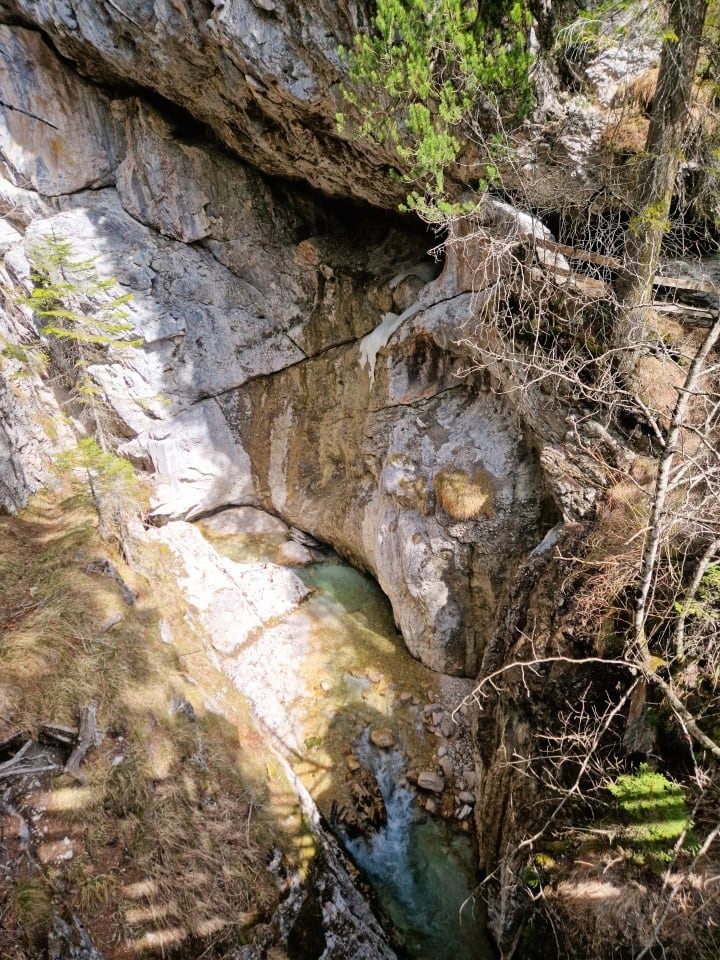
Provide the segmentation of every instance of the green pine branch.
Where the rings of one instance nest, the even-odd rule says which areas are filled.
[[[399,176],[413,188],[404,207],[432,216],[433,211],[443,217],[456,209],[446,191],[446,170],[459,159],[469,124],[482,118],[483,111],[504,121],[524,119],[533,103],[529,72],[533,57],[527,39],[531,18],[523,0],[502,0],[494,5],[492,17],[481,17],[477,5],[459,0],[379,0],[370,33],[356,36],[351,48],[340,51],[348,70],[348,83],[341,88],[344,99],[351,106],[355,135],[392,148],[398,159]],[[349,119],[341,112],[336,117],[339,130],[345,130]],[[482,189],[489,185],[486,175],[478,186]]]

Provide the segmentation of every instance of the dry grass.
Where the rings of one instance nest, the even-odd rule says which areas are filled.
[[[652,105],[656,90],[659,70],[656,66],[646,70],[633,80],[621,86],[613,100],[608,121],[601,137],[601,143],[616,162],[630,162],[645,152]],[[716,83],[706,80],[695,81],[689,110],[690,127],[686,137],[685,149],[688,159],[704,164],[712,163],[718,135],[717,110],[718,103]]]
[[[646,527],[649,507],[649,494],[639,482],[623,481],[610,488],[599,508],[597,520],[592,529],[592,536],[584,545],[582,576],[576,598],[576,616],[587,632],[600,638],[601,644],[614,641],[619,624],[628,614],[630,599],[627,595],[628,585],[635,582],[644,540],[636,533]],[[603,654],[610,655],[622,651],[605,649]],[[649,472],[643,479],[650,483],[653,474]]]
[[[145,836],[140,835],[138,860],[156,883],[155,900],[163,904],[170,904],[190,935],[200,939],[210,933],[216,936],[229,933],[251,922],[258,911],[268,907],[266,874],[260,842],[263,833],[262,810],[254,810],[253,800],[226,765],[217,763],[214,758],[223,757],[223,746],[213,738],[213,731],[208,727],[203,733],[209,761],[198,777],[187,770],[183,776],[168,778],[155,789],[152,805],[144,817]]]
[[[644,151],[649,128],[649,120],[644,115],[626,111],[612,117],[604,128],[601,138],[602,146],[616,157],[623,157],[639,155]]]
[[[647,69],[631,81],[623,84],[613,100],[613,107],[629,107],[636,111],[640,111],[649,115],[657,84],[659,72],[658,66]]]
[[[491,519],[495,516],[494,499],[494,482],[490,473],[480,468],[471,475],[461,470],[443,470],[435,476],[433,485],[438,504],[453,519],[464,521],[481,518]]]
[[[617,158],[637,156],[645,150],[649,124],[650,111],[657,83],[658,72],[657,68],[650,68],[630,82],[623,85],[613,100],[611,115],[601,137],[602,146]]]
[[[83,765],[84,784],[63,775],[46,782],[27,807],[26,814],[42,808],[51,834],[72,836],[80,851],[74,860],[44,868],[40,876],[18,881],[11,917],[19,924],[15,936],[30,950],[42,940],[49,905],[61,895],[79,911],[107,960],[129,957],[145,952],[179,956],[224,955],[230,944],[244,942],[245,928],[276,903],[277,893],[265,865],[278,834],[267,810],[267,775],[255,741],[244,745],[235,726],[206,709],[204,693],[186,674],[174,649],[160,641],[156,582],[151,589],[98,539],[94,515],[75,500],[61,503],[45,495],[19,516],[0,519],[0,737],[20,728],[36,733],[43,723],[75,725],[81,708],[95,701],[104,740]],[[108,558],[139,597],[136,606],[127,606],[115,579],[88,571],[88,562]],[[185,614],[164,607],[164,617]]]
[[[26,935],[28,945],[41,947],[47,936],[53,913],[52,892],[47,879],[41,875],[28,873],[20,878],[15,885],[12,898],[14,911]]]
[[[35,732],[42,721],[69,724],[76,722],[78,710],[95,698],[101,700],[111,722],[122,715],[117,692],[126,684],[134,664],[125,657],[129,630],[146,629],[147,624],[133,623],[106,634],[102,627],[112,614],[125,614],[124,604],[113,580],[85,572],[87,564],[103,550],[96,538],[92,516],[71,502],[63,504],[66,512],[51,507],[48,501],[39,501],[32,511],[21,517],[4,519],[0,525],[0,586],[3,598],[0,627],[0,700],[17,725]],[[137,656],[139,644],[135,643],[130,647]]]
[[[552,928],[559,960],[604,960],[636,957],[646,944],[654,943],[649,957],[670,960],[715,960],[720,954],[720,889],[717,882],[720,871],[717,848],[712,845],[705,856],[695,858],[695,849],[717,822],[717,790],[710,789],[700,804],[693,804],[694,827],[687,836],[684,849],[674,850],[679,830],[688,825],[684,791],[647,767],[626,780],[616,797],[619,806],[607,808],[605,815],[585,828],[563,830],[563,839],[554,844],[554,856],[539,854],[535,856],[536,876],[542,877],[541,913]]]
[[[669,890],[679,881],[681,887],[671,906],[666,920],[659,933],[659,941],[651,955],[669,960],[684,960],[690,956],[698,960],[716,960],[720,941],[717,932],[720,919],[720,893],[713,879],[717,872],[717,864],[706,863],[696,876],[671,872],[668,887],[663,888],[662,878],[638,870],[616,850],[602,854],[585,849],[582,864],[561,872],[564,876],[545,888],[546,903],[550,920],[561,939],[560,957],[585,957],[592,960],[636,955],[652,937],[656,921],[663,911]]]
[[[105,906],[112,900],[116,899],[119,892],[117,878],[111,874],[98,872],[93,866],[82,859],[78,858],[72,861],[68,868],[68,877],[73,889],[74,902],[81,915],[85,915]]]

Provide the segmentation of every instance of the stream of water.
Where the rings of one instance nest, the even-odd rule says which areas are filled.
[[[288,740],[294,737],[293,765],[327,818],[332,801],[346,802],[347,774],[345,759],[349,748],[375,775],[387,806],[387,825],[360,839],[337,835],[373,889],[399,955],[405,960],[490,960],[494,955],[485,930],[484,914],[472,896],[478,880],[474,840],[454,821],[426,814],[413,789],[399,785],[409,762],[434,767],[438,741],[427,733],[422,722],[423,704],[440,700],[458,702],[464,682],[432,672],[411,657],[395,627],[390,603],[374,581],[335,557],[295,570],[314,593],[296,612],[259,634],[237,658],[237,682],[263,719],[275,732],[284,721]],[[211,538],[217,550],[239,563],[272,560],[277,546],[272,537],[238,535]],[[396,739],[396,749],[381,750],[370,744],[369,729],[380,726],[390,727]],[[273,683],[268,687],[267,662],[273,662]],[[413,704],[400,698],[402,690],[414,693]]]
[[[493,953],[484,930],[484,914],[472,895],[476,882],[475,856],[471,839],[450,824],[437,818],[419,816],[414,790],[398,786],[406,762],[398,750],[380,751],[369,744],[368,737],[364,736],[357,753],[377,777],[387,808],[387,826],[368,838],[344,839],[344,845],[368,879],[407,957],[418,960],[491,960]]]

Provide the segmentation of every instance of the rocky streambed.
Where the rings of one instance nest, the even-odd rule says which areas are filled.
[[[471,896],[477,881],[477,861],[472,833],[475,776],[465,707],[452,718],[453,710],[473,687],[470,681],[433,672],[410,656],[395,625],[390,604],[372,579],[347,564],[330,551],[269,515],[248,507],[226,510],[196,525],[175,522],[156,532],[175,553],[207,605],[202,612],[216,664],[252,704],[253,710],[375,893],[376,906],[400,956],[438,960],[491,956],[481,911]],[[235,577],[235,589],[215,575]]]

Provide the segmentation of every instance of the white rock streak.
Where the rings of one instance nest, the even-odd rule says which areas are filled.
[[[536,217],[524,212],[509,204],[492,198],[485,198],[485,209],[490,213],[491,217],[498,225],[502,224],[509,237],[533,237],[540,241],[546,240],[551,241],[555,240],[551,231]],[[534,252],[537,259],[542,265],[552,270],[557,270],[563,273],[570,273],[570,265],[564,256],[558,252],[547,250],[538,245]]]
[[[360,341],[360,363],[362,368],[368,368],[370,383],[374,384],[376,358],[379,351],[386,346],[392,336],[404,322],[414,316],[423,309],[419,303],[415,303],[399,315],[391,312],[384,314],[380,324]]]

